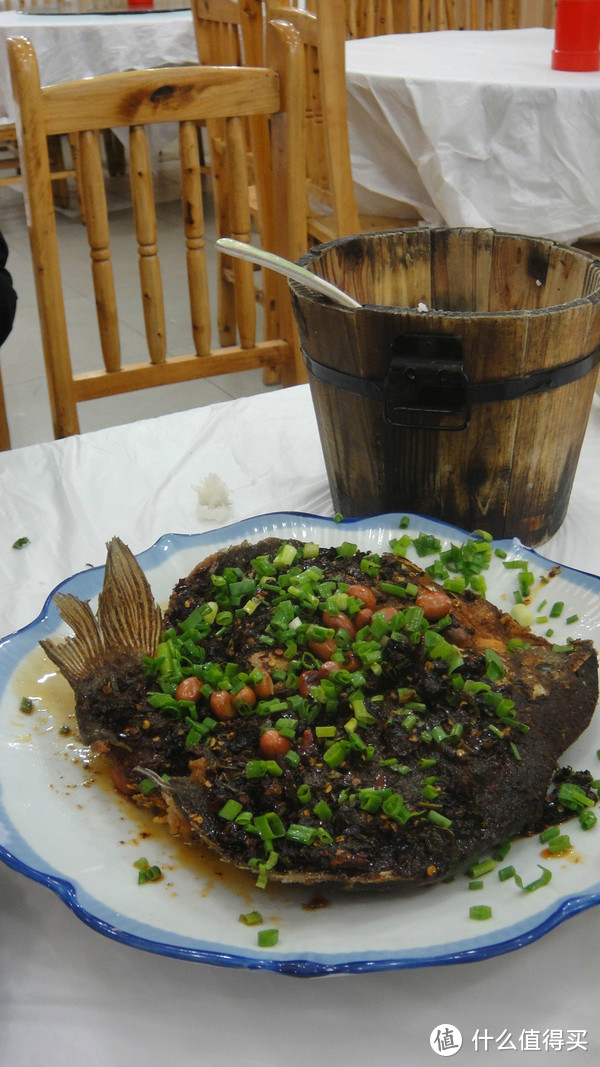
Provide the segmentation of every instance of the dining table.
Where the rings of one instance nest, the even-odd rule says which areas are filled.
[[[17,699],[40,633],[47,634],[56,587],[95,599],[110,539],[118,535],[139,557],[152,585],[165,566],[180,569],[217,547],[266,536],[311,538],[316,528],[334,545],[362,539],[376,549],[391,528],[429,529],[427,517],[412,515],[346,517],[335,515],[309,384],[302,385],[8,451],[0,462],[0,756],[0,1029],[0,1062],[11,1067],[161,1063],[259,1067],[358,1067],[373,1061],[415,1065],[454,1055],[456,1063],[594,1063],[600,1055],[600,948],[598,846],[591,830],[576,863],[554,864],[555,880],[563,879],[565,897],[519,896],[515,885],[493,889],[511,917],[486,925],[462,917],[474,896],[465,886],[442,885],[403,894],[338,894],[325,906],[307,907],[307,895],[292,887],[264,891],[225,881],[180,857],[161,882],[133,885],[134,867],[142,850],[151,861],[165,846],[158,830],[142,833],[126,805],[90,777],[84,749],[60,727],[50,686],[44,708],[21,708]],[[600,452],[600,396],[595,394],[566,518],[554,536],[534,551],[508,540],[505,549],[572,576],[573,588],[586,587],[587,611],[597,612],[600,566],[598,459]],[[237,919],[257,905],[280,934],[276,947],[257,949],[256,930]],[[594,891],[578,892],[579,878],[591,880]]]
[[[415,215],[429,225],[490,226],[502,231],[552,238],[566,243],[600,233],[600,71],[574,72],[552,69],[554,30],[537,27],[510,30],[426,32],[350,40],[346,42],[346,75],[352,168],[360,211],[396,217]]]

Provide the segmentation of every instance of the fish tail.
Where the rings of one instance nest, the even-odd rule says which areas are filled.
[[[162,614],[154,600],[149,583],[131,550],[115,536],[107,545],[108,552],[102,591],[99,596],[97,614],[93,614],[88,601],[84,602],[70,594],[56,594],[55,600],[60,616],[73,630],[74,636],[56,640],[48,639],[40,642],[43,649],[72,686],[101,666],[116,654],[128,653],[139,657],[155,655],[162,628]]]

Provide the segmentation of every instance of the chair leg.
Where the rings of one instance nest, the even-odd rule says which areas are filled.
[[[5,451],[10,450],[11,447],[9,429],[6,412],[3,388],[1,376],[0,377],[0,451]]]

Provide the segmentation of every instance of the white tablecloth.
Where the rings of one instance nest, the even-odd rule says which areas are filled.
[[[132,13],[97,15],[41,15],[15,11],[0,11],[0,115],[15,120],[5,43],[10,36],[25,36],[31,40],[36,51],[43,85],[123,70],[198,63],[198,57],[191,11],[180,11]]]
[[[586,1050],[523,1051],[523,1064],[598,1062],[600,1051],[599,994],[600,923],[595,909],[575,916],[527,948],[486,961],[412,970],[302,980],[265,972],[227,969],[146,954],[106,938],[86,926],[48,889],[0,864],[0,1062],[7,1067],[63,1067],[71,1062],[97,1066],[149,1063],[261,1067],[358,1067],[371,1062],[418,1065],[435,1061],[428,1041],[433,1028],[445,1022],[461,1028],[464,1043],[455,1063],[516,1062],[499,1046],[509,1032],[515,1045],[522,1033],[551,1030],[566,1041],[568,1031],[582,1030]],[[224,521],[231,522],[263,512],[290,510],[331,515],[333,511],[308,386],[300,387],[4,453],[0,461],[0,632],[7,633],[35,618],[53,585],[86,565],[104,562],[106,540],[117,532],[138,552],[168,531],[197,532],[212,526],[198,518],[196,486],[212,472],[229,488],[231,505]],[[595,399],[566,523],[542,551],[556,560],[600,574],[600,499],[597,476],[600,447],[600,398]],[[10,547],[18,536],[29,536],[31,544],[19,552]],[[488,1053],[472,1042],[475,1034],[489,1034]]]
[[[347,42],[346,58],[351,155],[361,210],[403,215],[408,204],[431,225],[491,226],[501,230],[570,241],[600,232],[600,72],[574,73],[551,70],[554,31],[537,28],[507,31],[459,31],[388,36]]]

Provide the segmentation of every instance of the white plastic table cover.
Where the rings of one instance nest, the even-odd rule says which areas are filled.
[[[190,10],[138,13],[47,15],[11,10],[0,12],[0,116],[14,120],[14,109],[5,43],[10,36],[24,36],[30,39],[36,51],[43,85],[129,69],[139,69],[199,62]]]
[[[453,31],[385,36],[346,42],[346,65],[351,156],[360,210],[403,216],[408,205],[430,225],[491,226],[500,230],[569,241],[600,232],[600,72],[563,72],[550,69],[555,31],[539,28],[501,31]]]
[[[226,1067],[359,1067],[372,1062],[414,1065],[436,1062],[430,1043],[431,1030],[443,1022],[459,1027],[465,1040],[455,1063],[514,1063],[517,1056],[498,1047],[504,1033],[553,1031],[557,1043],[554,1052],[526,1050],[517,1059],[524,1064],[598,1062],[600,1050],[599,994],[600,923],[595,908],[575,916],[526,948],[485,961],[408,970],[302,979],[272,973],[208,966],[141,952],[88,929],[50,890],[0,864],[0,1063],[9,1067],[61,1067],[72,1062],[96,1066],[153,1063]],[[138,552],[167,532],[201,532],[211,526],[198,518],[197,486],[210,472],[219,476],[230,491],[228,522],[271,511],[292,510],[332,516],[333,511],[309,388],[303,386],[3,453],[0,462],[0,629],[4,635],[34,619],[55,584],[88,564],[104,563],[106,540],[117,532]],[[566,522],[543,550],[548,557],[600,575],[598,464],[600,456],[600,398],[595,398]],[[584,1049],[567,1051],[558,1038],[572,1030],[583,1031]],[[19,553],[10,547],[21,534],[30,537],[31,544]],[[490,1034],[487,1052],[472,1037]]]

